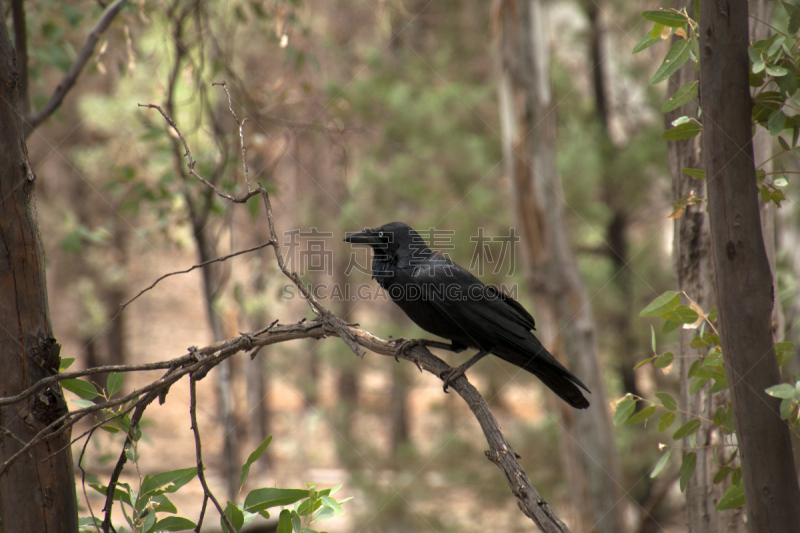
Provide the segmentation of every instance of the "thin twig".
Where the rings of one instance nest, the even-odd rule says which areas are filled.
[[[61,104],[65,96],[72,88],[81,72],[92,55],[95,47],[100,37],[106,30],[122,8],[127,0],[117,0],[108,6],[98,22],[88,35],[84,44],[73,63],[58,85],[48,101],[40,110],[25,117],[24,122],[24,128],[26,137],[52,114]]]
[[[196,415],[196,381],[194,375],[190,375],[190,409],[191,425],[194,436],[196,453],[197,470],[198,476],[204,491],[204,494],[210,498],[216,507],[222,519],[230,532],[235,532],[236,530],[231,523],[229,519],[225,514],[223,509],[209,487],[205,479],[201,448],[201,442],[199,432],[199,428]]]
[[[249,119],[245,118],[240,121],[233,109],[232,102],[232,98],[226,82],[218,82],[212,83],[212,86],[222,86],[227,96],[229,104],[229,109],[238,126],[244,174],[245,179],[248,191],[252,191],[249,179],[249,172],[246,159],[246,151],[244,142],[243,127],[244,123]]]
[[[188,354],[171,360],[154,363],[150,363],[135,365],[110,365],[91,368],[79,371],[61,373],[42,379],[19,394],[11,397],[0,398],[0,407],[17,403],[25,398],[29,397],[50,385],[58,381],[66,379],[72,379],[84,376],[114,372],[129,372],[148,371],[165,369],[182,366],[195,361],[194,355]]]
[[[172,127],[184,146],[185,151],[184,155],[189,159],[187,165],[189,173],[215,192],[219,196],[235,203],[244,203],[250,198],[258,194],[259,190],[251,190],[240,196],[234,196],[223,191],[198,173],[195,169],[196,162],[194,161],[187,143],[174,120],[162,110],[160,106],[153,104],[136,104],[140,107],[152,108],[158,110],[168,123]]]
[[[195,528],[195,533],[200,533],[206,510],[207,506],[208,498],[208,494],[204,493],[203,501],[199,517],[197,524]]]
[[[136,407],[135,411],[131,418],[131,425],[128,432],[119,457],[106,489],[106,501],[103,509],[105,513],[103,524],[103,529],[104,533],[108,533],[109,529],[112,528],[111,521],[111,517],[113,508],[114,496],[119,478],[127,461],[126,447],[135,441],[132,434],[139,423],[148,405],[158,397],[158,391],[152,391],[143,398]]]
[[[138,293],[138,294],[122,305],[120,311],[124,310],[126,307],[138,298],[144,293],[154,288],[159,282],[168,277],[180,274],[185,274],[197,269],[213,263],[225,261],[228,259],[264,248],[268,246],[274,246],[277,244],[272,240],[258,246],[221,257],[209,260],[184,270],[172,272],[164,275],[155,280],[152,284]]]
[[[0,465],[0,476],[4,475],[15,461],[39,443],[50,439],[62,434],[73,426],[80,420],[88,415],[101,410],[123,404],[151,391],[162,391],[168,388],[182,376],[207,364],[205,359],[193,365],[172,371],[172,376],[169,371],[164,377],[126,396],[100,403],[81,409],[68,412],[52,422],[36,434],[34,438]]]
[[[87,494],[86,489],[86,483],[85,481],[86,473],[82,463],[84,458],[89,441],[91,438],[91,433],[83,445],[81,453],[79,457],[78,465],[81,471],[81,483],[83,494],[90,512],[96,532],[100,530],[96,524],[97,519],[94,514],[92,506]],[[94,432],[95,428],[90,431]]]

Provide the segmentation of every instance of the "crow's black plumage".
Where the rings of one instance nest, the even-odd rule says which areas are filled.
[[[458,352],[466,348],[477,348],[479,353],[445,377],[445,391],[450,380],[464,373],[470,366],[489,353],[493,354],[533,374],[571,406],[580,409],[588,408],[589,403],[578,387],[589,392],[585,385],[550,354],[531,331],[535,329],[534,320],[522,305],[492,286],[485,285],[467,270],[429,249],[417,232],[405,224],[396,222],[374,229],[369,229],[346,236],[345,242],[372,246],[374,253],[372,265],[373,276],[392,299],[422,329],[451,341],[451,349]]]

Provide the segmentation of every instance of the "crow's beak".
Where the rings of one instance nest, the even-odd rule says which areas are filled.
[[[344,241],[353,244],[373,245],[378,244],[380,240],[377,235],[373,233],[371,229],[366,229],[363,231],[359,232],[348,235],[344,238]]]

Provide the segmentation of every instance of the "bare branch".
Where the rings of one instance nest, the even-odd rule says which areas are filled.
[[[196,533],[200,533],[205,515],[206,510],[209,497],[204,491],[203,501],[198,521],[194,531]]]
[[[127,461],[126,447],[134,441],[132,434],[133,430],[139,423],[148,405],[159,396],[158,391],[152,391],[139,401],[131,418],[131,424],[116,465],[106,489],[106,499],[103,510],[105,514],[103,522],[103,531],[106,533],[112,528],[111,523],[111,517],[113,508],[114,496],[119,478]],[[166,375],[173,371],[171,369]]]
[[[184,376],[207,366],[214,366],[238,352],[250,351],[254,348],[299,339],[319,339],[331,336],[341,337],[345,335],[360,347],[388,357],[397,357],[413,362],[423,369],[440,378],[452,367],[423,347],[418,346],[406,351],[396,352],[400,341],[387,341],[355,326],[346,324],[337,317],[335,322],[329,319],[334,315],[325,315],[314,320],[288,325],[274,325],[254,334],[246,334],[212,344],[200,349],[192,349],[191,354],[161,364],[171,367],[170,371],[158,380],[125,397],[100,403],[87,408],[71,412],[52,423],[16,454],[0,466],[0,476],[22,454],[39,442],[48,439],[70,427],[79,419],[93,412],[122,404],[144,394],[136,408],[142,408],[169,387]],[[480,424],[490,448],[486,453],[487,457],[503,471],[522,511],[534,521],[541,530],[550,533],[562,533],[570,531],[541,497],[524,471],[513,449],[502,434],[497,421],[483,398],[463,375],[450,382],[450,386],[464,399]],[[97,367],[96,371],[105,372],[110,367]],[[185,364],[180,368],[173,365],[179,360]]]
[[[213,86],[222,86],[228,98],[229,105],[229,109],[234,119],[237,123],[239,133],[244,175],[248,191],[252,191],[249,179],[249,172],[246,160],[246,151],[244,143],[243,126],[247,118],[240,121],[233,109],[232,102],[232,98],[228,88],[227,84],[225,81],[211,84]]]
[[[71,372],[59,373],[39,381],[21,393],[11,397],[0,398],[0,407],[13,404],[31,396],[50,385],[58,381],[92,375],[113,372],[128,372],[149,371],[179,367],[196,360],[193,355],[189,354],[172,360],[160,362],[135,365],[111,365],[91,368],[79,371]]]
[[[87,37],[85,42],[78,55],[46,104],[38,111],[24,117],[24,128],[26,137],[52,114],[58,109],[67,93],[71,90],[81,72],[92,55],[99,39],[128,0],[117,0],[108,6],[98,22]]]
[[[185,270],[172,272],[164,275],[155,280],[152,284],[138,293],[138,294],[122,305],[120,312],[144,293],[152,289],[162,280],[173,275],[184,274],[213,263],[224,261],[228,259],[264,248],[268,246],[274,246],[277,244],[273,241],[270,241],[255,247],[203,262],[190,268]]]
[[[88,507],[94,524],[97,521],[89,498],[86,492],[86,472],[83,466],[83,461],[89,441],[96,428],[92,428],[86,441],[82,447],[78,462],[78,466],[81,471],[81,484],[84,498]]]
[[[190,409],[191,425],[194,436],[196,452],[197,473],[205,495],[212,500],[229,531],[233,532],[236,531],[229,519],[225,514],[223,509],[209,487],[205,479],[201,448],[201,442],[199,432],[199,428],[196,415],[196,381],[193,375],[190,378]]]
[[[162,110],[160,106],[153,104],[138,104],[139,107],[145,107],[158,110],[168,123],[172,127],[184,146],[185,151],[185,155],[189,160],[187,164],[190,174],[196,178],[215,192],[219,196],[235,203],[244,203],[250,198],[260,193],[260,190],[252,190],[240,196],[233,196],[223,191],[198,173],[195,169],[196,163],[193,158],[187,143],[174,120]]]

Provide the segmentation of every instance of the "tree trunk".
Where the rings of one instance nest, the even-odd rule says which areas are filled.
[[[772,337],[771,318],[774,302],[772,278],[762,234],[753,155],[751,114],[752,104],[748,82],[748,4],[746,0],[730,0],[726,3],[702,2],[700,17],[700,92],[702,96],[704,124],[702,142],[708,191],[709,215],[719,308],[719,328],[727,378],[730,388],[737,436],[742,463],[743,482],[747,505],[748,531],[793,532],[800,530],[800,489],[796,475],[788,426],[779,417],[779,400],[766,395],[765,389],[781,381]]]
[[[722,483],[714,484],[713,478],[718,468],[717,461],[726,462],[732,450],[724,448],[708,448],[732,440],[711,423],[703,422],[696,434],[697,449],[690,448],[689,438],[682,441],[683,455],[695,450],[697,457],[696,468],[689,480],[685,492],[688,533],[732,533],[744,531],[743,509],[720,513],[715,508],[727,488]],[[705,204],[688,206],[682,215],[674,220],[673,256],[678,287],[685,292],[707,312],[716,304],[716,299],[709,222]],[[712,420],[717,407],[727,407],[730,395],[723,391],[710,396],[710,383],[693,395],[689,390],[692,381],[686,378],[691,363],[707,354],[708,349],[694,348],[689,344],[698,331],[680,328],[679,333],[681,357],[678,362],[681,405],[684,411],[682,423],[698,417],[702,420]],[[696,180],[681,172],[681,168],[701,168],[699,137],[668,142],[668,157],[674,198],[686,197],[692,190],[697,198],[706,198],[706,183],[702,180]],[[680,86],[699,80],[692,62],[686,64],[670,78],[667,93],[672,95]],[[698,104],[694,101],[664,115],[667,129],[672,121],[683,115],[698,118]],[[693,5],[682,0],[675,7],[692,13]]]
[[[776,213],[776,205],[772,202],[761,202],[761,214],[762,232],[771,272],[773,273],[773,291],[775,295],[772,316],[772,328],[774,341],[779,342],[784,339],[785,319],[778,293],[776,274],[776,233],[775,229]],[[754,17],[750,31],[750,39],[751,43],[768,38],[770,34],[770,27],[762,21],[769,22],[772,18],[773,3],[764,0],[753,0],[749,2],[750,12]],[[774,170],[772,155],[773,138],[766,129],[760,127],[755,130],[753,141],[754,161],[756,165],[763,164],[760,168],[768,174]],[[774,90],[774,84],[770,84],[769,90]]]
[[[575,530],[619,533],[623,529],[619,513],[618,467],[613,431],[607,409],[605,388],[598,360],[598,349],[594,323],[586,291],[568,233],[563,208],[563,194],[556,164],[556,139],[554,105],[551,92],[545,16],[542,3],[538,0],[502,2],[498,19],[502,22],[502,68],[500,103],[506,165],[514,187],[516,214],[522,230],[526,280],[536,303],[540,337],[555,356],[566,356],[569,368],[588,384],[593,410],[569,412],[562,420],[564,449],[574,446],[574,455],[565,458],[574,505],[580,515]]]
[[[50,320],[46,286],[44,255],[40,238],[34,197],[35,177],[29,165],[18,105],[19,82],[14,53],[7,31],[4,9],[0,3],[0,110],[2,129],[0,133],[0,261],[0,354],[3,369],[0,373],[0,398],[16,395],[40,380],[58,372],[60,348],[54,337]],[[3,531],[74,532],[78,527],[77,504],[70,442],[71,431],[41,443],[17,460],[0,480],[0,514]],[[5,461],[54,420],[67,413],[68,407],[59,388],[56,384],[19,403],[0,408],[0,461]]]

